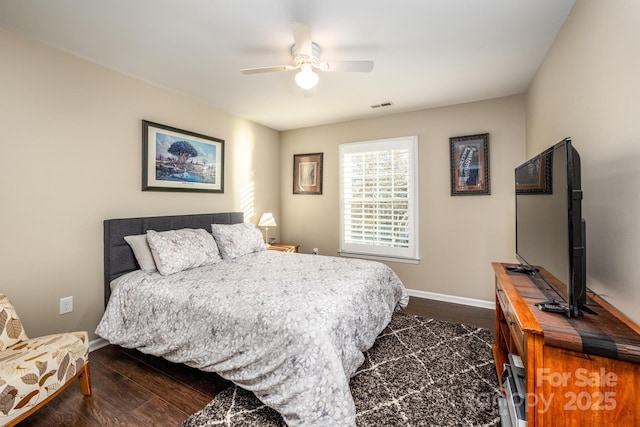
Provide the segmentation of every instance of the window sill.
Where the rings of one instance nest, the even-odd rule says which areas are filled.
[[[372,260],[394,262],[414,264],[419,264],[420,258],[412,258],[396,257],[370,254],[339,251],[339,255],[342,257],[356,258]]]

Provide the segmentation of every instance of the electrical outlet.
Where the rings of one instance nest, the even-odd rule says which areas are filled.
[[[318,255],[319,251],[318,252],[318,248],[313,248],[312,253],[314,255]]]
[[[69,313],[73,311],[73,298],[74,297],[70,296],[68,297],[60,298],[60,314],[65,314]]]

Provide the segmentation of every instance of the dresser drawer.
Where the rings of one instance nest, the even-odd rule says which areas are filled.
[[[498,282],[496,285],[496,294],[502,311],[506,313],[508,311],[507,308],[511,306],[510,305],[506,294],[504,290]]]
[[[508,311],[510,312],[505,313],[506,320],[510,333],[511,338],[517,349],[517,353],[524,359],[526,358],[526,354],[524,346],[524,334],[520,325],[515,317],[513,311]]]
[[[524,343],[525,340],[521,325],[520,325],[514,312],[513,306],[510,301],[507,294],[499,282],[496,285],[496,295],[506,323],[509,331],[508,337],[509,343],[508,345],[512,350],[514,346],[518,354],[524,359],[526,358]]]

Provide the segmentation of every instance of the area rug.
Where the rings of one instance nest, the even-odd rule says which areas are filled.
[[[470,326],[399,313],[394,315],[390,324],[378,337],[374,345],[365,355],[365,361],[351,379],[350,386],[356,407],[356,421],[358,426],[500,426],[497,398],[499,391],[491,347],[493,337],[489,330]],[[276,411],[264,405],[250,392],[233,385],[223,391],[201,410],[186,420],[180,427],[231,426],[286,426]]]

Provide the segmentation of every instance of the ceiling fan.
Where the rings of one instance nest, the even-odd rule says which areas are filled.
[[[296,83],[303,89],[311,89],[315,87],[319,80],[319,76],[313,70],[319,70],[325,72],[370,72],[373,68],[373,61],[320,61],[320,54],[321,51],[320,46],[312,41],[310,28],[303,24],[299,23],[292,23],[291,27],[295,44],[291,47],[292,61],[293,65],[285,65],[253,68],[241,69],[242,74],[252,74],[279,71],[287,71],[300,70],[295,79]]]

